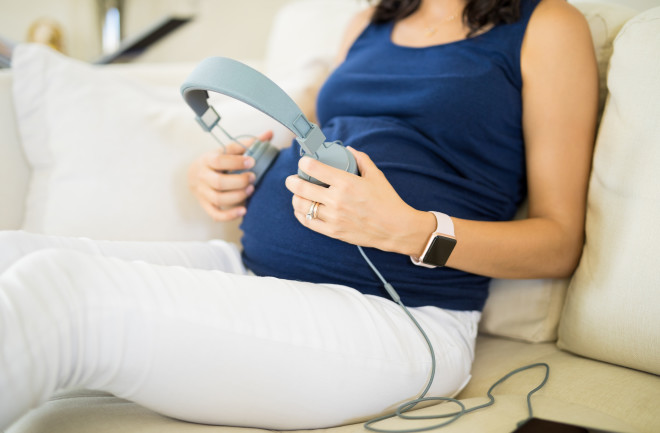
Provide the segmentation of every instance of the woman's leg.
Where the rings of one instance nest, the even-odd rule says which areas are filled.
[[[95,240],[84,238],[53,236],[32,233],[21,231],[0,231],[0,274],[15,262],[24,256],[32,252],[44,249],[53,248],[71,250],[97,255],[120,258],[126,260],[139,260],[154,264],[183,266],[192,268],[220,270],[235,273],[245,273],[237,247],[232,244],[218,240],[203,242],[128,242]]]
[[[396,405],[419,394],[427,382],[431,362],[424,340],[396,304],[381,298],[362,295],[349,288],[132,262],[62,250],[45,250],[27,255],[0,276],[0,430],[61,387],[76,386],[108,391],[173,417],[203,423],[285,429],[318,428],[347,423],[392,409]],[[460,323],[454,315],[435,308],[421,308],[413,311],[432,339],[439,364],[430,395],[450,395],[463,385],[469,375],[476,322]]]

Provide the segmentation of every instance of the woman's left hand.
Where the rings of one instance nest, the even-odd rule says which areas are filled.
[[[347,147],[356,159],[360,177],[327,165],[308,157],[300,158],[299,167],[305,173],[330,186],[325,187],[308,182],[295,175],[289,176],[286,180],[286,186],[293,194],[292,203],[295,216],[301,224],[321,234],[353,244],[410,255],[416,255],[420,253],[428,236],[435,228],[435,219],[432,214],[416,210],[404,202],[396,192],[383,173],[366,154]],[[315,201],[319,203],[317,217],[309,220],[307,215]]]

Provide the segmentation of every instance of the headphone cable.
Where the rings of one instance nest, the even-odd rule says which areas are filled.
[[[450,397],[426,397],[434,379],[436,368],[436,357],[431,341],[422,327],[402,301],[393,286],[386,280],[367,256],[362,247],[358,245],[357,247],[366,262],[379,279],[390,296],[403,310],[415,325],[427,343],[432,362],[430,376],[424,389],[418,398],[409,401],[399,406],[394,413],[381,416],[371,419],[364,424],[365,429],[379,433],[414,433],[427,431],[446,426],[468,413],[493,405],[495,401],[492,391],[499,385],[512,376],[523,371],[542,366],[546,370],[542,382],[528,393],[526,398],[528,411],[528,417],[517,423],[518,427],[533,417],[531,396],[545,385],[549,377],[549,365],[545,363],[536,363],[518,368],[508,373],[493,384],[487,392],[489,402],[467,409],[461,401]],[[448,414],[411,416],[404,414],[419,404],[432,401],[445,401],[454,403],[461,408],[457,411]],[[444,422],[414,429],[386,429],[375,427],[374,424],[395,417],[411,420],[427,420],[449,418]]]

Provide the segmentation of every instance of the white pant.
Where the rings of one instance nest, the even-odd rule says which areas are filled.
[[[246,275],[236,247],[220,241],[176,243],[118,243],[33,235],[21,232],[0,232],[0,430],[62,388],[82,387],[107,391],[172,417],[201,423],[281,429],[319,428],[348,423],[385,412],[422,392],[430,372],[430,358],[426,343],[400,307],[386,298],[363,295],[352,288]],[[429,335],[437,356],[437,372],[429,396],[455,395],[469,380],[479,312],[452,312],[433,307],[410,309]]]

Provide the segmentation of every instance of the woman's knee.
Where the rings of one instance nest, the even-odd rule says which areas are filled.
[[[30,246],[33,242],[33,236],[35,235],[22,231],[0,231],[0,275],[13,264],[32,250]]]
[[[98,278],[98,270],[94,265],[92,257],[80,252],[62,249],[47,248],[34,251],[17,258],[2,274],[2,281],[5,288],[9,285],[15,286],[19,290],[26,290],[31,292],[36,296],[45,296],[49,298],[53,296],[71,297],[94,286],[93,281]]]

